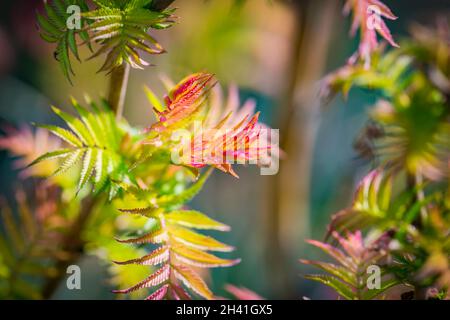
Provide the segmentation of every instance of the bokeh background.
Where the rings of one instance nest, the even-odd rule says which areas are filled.
[[[247,287],[265,297],[279,299],[319,298],[334,297],[326,288],[301,278],[308,270],[298,262],[299,257],[312,258],[319,254],[304,244],[307,238],[323,238],[330,215],[349,204],[356,182],[370,167],[358,160],[352,146],[355,138],[366,121],[365,111],[375,101],[375,96],[362,90],[353,90],[347,101],[339,97],[326,106],[318,99],[317,90],[324,75],[342,65],[356,49],[358,39],[350,39],[348,35],[350,19],[341,16],[342,0],[282,1],[249,0],[177,0],[174,4],[178,9],[179,23],[168,30],[153,33],[169,53],[150,58],[156,66],[143,71],[132,70],[124,114],[133,125],[148,126],[154,119],[142,89],[145,83],[162,95],[164,90],[159,77],[164,76],[177,80],[192,72],[206,70],[215,74],[224,87],[234,83],[240,87],[241,100],[256,98],[263,122],[280,129],[281,145],[287,155],[281,162],[279,174],[272,176],[261,176],[257,167],[238,168],[239,180],[216,171],[200,194],[191,205],[232,226],[233,230],[221,239],[235,246],[242,261],[237,267],[213,270],[210,284],[214,292],[225,295],[223,288],[228,283]],[[82,99],[85,92],[94,98],[106,95],[106,82],[105,74],[96,74],[99,61],[74,63],[75,76],[72,87],[65,79],[53,57],[53,48],[40,39],[34,18],[36,10],[40,10],[41,1],[29,0],[2,1],[0,13],[0,122],[18,125],[31,122],[55,122],[55,117],[50,112],[50,105],[69,108],[69,95]],[[438,14],[450,13],[450,0],[385,0],[387,4],[400,19],[388,23],[396,39],[406,36],[411,23],[433,24]],[[84,256],[80,262],[83,274],[81,291],[68,291],[61,287],[53,298],[59,299],[112,299],[107,272],[95,258]],[[5,152],[0,152],[0,194],[11,196],[18,172],[12,169],[12,161]],[[89,56],[82,48],[81,56]]]

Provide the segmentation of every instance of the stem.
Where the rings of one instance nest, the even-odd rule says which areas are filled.
[[[110,81],[108,98],[108,102],[115,113],[117,120],[121,120],[123,113],[125,100],[130,70],[130,64],[125,63],[120,66],[114,69],[111,74]]]

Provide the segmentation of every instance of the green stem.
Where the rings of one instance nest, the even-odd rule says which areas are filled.
[[[125,63],[112,71],[110,79],[109,91],[108,98],[108,102],[115,113],[117,120],[121,120],[123,113],[125,100],[128,83],[129,78],[130,68],[129,64]]]

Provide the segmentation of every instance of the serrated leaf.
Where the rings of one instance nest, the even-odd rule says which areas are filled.
[[[165,284],[158,289],[146,298],[145,300],[161,300],[166,296],[169,286],[170,285]]]
[[[71,145],[75,147],[82,147],[83,145],[82,141],[81,141],[71,132],[65,129],[52,125],[36,124],[37,127],[49,130],[51,132]]]
[[[73,98],[72,99],[72,104],[77,111],[81,118],[89,133],[89,134],[92,138],[93,144],[99,147],[104,147],[105,145],[105,141],[102,141],[101,129],[98,125],[98,121],[97,120],[92,113],[89,112],[84,108]]]
[[[85,151],[83,149],[79,149],[71,152],[65,159],[62,164],[58,167],[53,174],[53,176],[64,173],[66,171],[74,166],[77,162],[81,160],[83,155]]]
[[[43,161],[56,159],[59,158],[69,156],[67,155],[73,152],[73,150],[67,149],[61,149],[63,150],[59,150],[51,152],[46,153],[43,155],[39,157],[30,163],[27,167],[30,167],[34,165]]]
[[[144,256],[140,258],[134,259],[129,260],[120,262],[121,261],[114,261],[114,263],[121,265],[135,264],[140,265],[158,265],[162,263],[167,262],[169,258],[169,251],[168,247],[164,246],[160,247],[160,248],[156,249],[149,254]]]
[[[231,252],[234,248],[218,241],[211,237],[207,236],[197,233],[185,228],[177,227],[168,225],[169,236],[186,245],[197,249],[224,252]]]
[[[149,28],[158,27],[162,25],[170,26],[172,11],[168,10],[159,12],[148,10],[143,4],[136,1],[130,1],[123,4],[112,2],[98,2],[99,8],[83,13],[83,16],[91,22],[87,29],[89,31],[91,40],[100,43],[101,47],[93,54],[92,58],[102,55],[106,55],[105,61],[99,71],[103,71],[110,72],[115,68],[120,66],[124,63],[128,63],[132,68],[142,68],[149,65],[140,55],[139,50],[152,54],[159,54],[165,52],[160,44],[151,36],[147,32]]]
[[[97,149],[88,149],[85,153],[81,170],[79,183],[78,186],[78,191],[80,191],[88,181],[93,173],[94,171],[95,165],[97,161]]]
[[[95,143],[94,139],[93,138],[85,126],[80,120],[69,114],[53,106],[52,107],[53,112],[66,122],[69,127],[76,135],[78,139],[82,141],[84,145],[94,145]]]
[[[165,215],[165,219],[173,223],[183,226],[198,229],[203,229],[225,231],[229,231],[230,227],[226,225],[216,221],[210,218],[204,214],[198,211],[190,210],[177,210],[169,213]]]
[[[231,260],[225,259],[220,258],[213,255],[197,249],[191,248],[180,243],[172,244],[171,251],[176,255],[178,260],[196,267],[208,268],[221,267],[231,266],[235,265],[240,262],[240,259]]]
[[[400,284],[400,282],[396,279],[388,279],[390,280],[383,281],[381,284],[380,289],[369,289],[365,292],[363,294],[363,299],[366,300],[371,300],[395,286]]]
[[[187,288],[206,299],[211,300],[213,299],[213,294],[200,276],[194,271],[190,268],[186,266],[182,265],[173,265],[173,272],[176,278],[180,280]]]
[[[168,280],[170,275],[170,266],[168,265],[164,265],[147,278],[134,286],[131,287],[127,289],[119,290],[115,290],[112,292],[117,293],[122,293],[124,294],[132,292],[140,289],[152,287],[157,286],[164,282]]]
[[[351,272],[347,269],[344,267],[330,263],[329,263],[318,261],[307,260],[301,259],[301,263],[314,266],[321,269],[329,274],[330,274],[345,282],[354,287],[358,284],[354,281],[356,280],[352,272]]]
[[[355,270],[356,267],[354,263],[339,249],[329,244],[326,244],[319,241],[313,240],[307,240],[308,243],[317,247],[332,257],[337,261],[343,266],[351,270]]]
[[[136,238],[132,238],[124,240],[119,239],[115,239],[119,242],[122,243],[132,243],[136,244],[145,243],[151,243],[158,244],[166,240],[167,239],[167,235],[166,231],[162,229],[158,229],[158,230],[148,233]]]
[[[71,14],[67,12],[67,7],[70,5],[76,5],[80,7],[82,11],[87,11],[89,9],[85,2],[80,0],[74,1],[64,1],[55,0],[51,1],[45,1],[44,5],[46,17],[37,13],[37,19],[41,37],[44,40],[51,43],[56,43],[55,57],[59,64],[63,73],[71,84],[72,84],[71,76],[74,75],[69,54],[69,50],[77,60],[80,60],[78,53],[78,46],[76,37],[77,33],[83,41],[91,48],[90,45],[89,39],[84,28],[85,21],[82,18],[82,28],[79,30],[73,30],[68,28],[67,22]]]
[[[306,275],[305,278],[311,280],[319,282],[328,286],[332,288],[340,295],[344,298],[349,300],[353,300],[355,299],[355,295],[353,291],[347,286],[341,282],[341,281],[334,277],[326,275]]]
[[[142,208],[136,208],[124,209],[120,209],[118,210],[124,213],[136,214],[141,215],[147,217],[152,217],[157,209],[156,207],[150,206],[152,207]]]

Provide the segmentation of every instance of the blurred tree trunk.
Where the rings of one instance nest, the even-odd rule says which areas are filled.
[[[319,99],[317,95],[317,82],[322,77],[327,59],[332,31],[336,24],[336,17],[340,12],[339,1],[319,0],[305,0],[292,3],[296,22],[295,28],[292,33],[292,52],[289,64],[286,87],[279,105],[280,115],[279,121],[276,127],[280,129],[280,146],[287,156],[280,164],[279,173],[270,179],[269,186],[267,221],[267,238],[266,249],[269,272],[274,284],[273,290],[277,298],[297,298],[298,289],[294,286],[300,281],[295,279],[299,277],[297,263],[303,239],[308,236],[309,218],[310,178],[311,163],[320,110]]]

